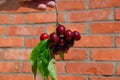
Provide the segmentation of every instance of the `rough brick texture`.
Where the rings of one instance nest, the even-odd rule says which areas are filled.
[[[76,30],[80,32],[82,36],[81,40],[76,42],[75,43],[74,47],[69,50],[67,54],[65,54],[65,61],[62,61],[58,55],[56,57],[57,61],[56,63],[58,76],[58,80],[120,80],[120,62],[119,64],[120,58],[120,0],[57,0],[59,13],[59,20],[61,24],[65,25],[67,29],[71,29],[72,31]],[[29,57],[32,50],[40,41],[39,39],[39,35],[44,32],[50,33],[55,31],[55,27],[56,17],[54,8],[47,8],[47,10],[43,11],[32,8],[32,5],[29,5],[29,7],[20,6],[18,9],[14,10],[11,9],[7,10],[0,10],[0,80],[33,80],[33,76],[31,70],[31,65],[29,61]],[[37,78],[37,80],[42,80],[40,75],[38,73]]]

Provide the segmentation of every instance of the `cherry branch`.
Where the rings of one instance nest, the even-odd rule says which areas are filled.
[[[57,0],[55,0],[55,5],[56,17],[56,26],[58,26],[59,22],[58,16],[59,14],[57,4]]]

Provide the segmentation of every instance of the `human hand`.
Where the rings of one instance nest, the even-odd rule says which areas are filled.
[[[19,4],[25,7],[29,7],[31,8],[42,9],[44,10],[48,7],[55,7],[55,0],[0,0],[0,9],[8,9],[6,8],[11,9],[15,9],[19,7],[18,5],[20,5],[17,3],[21,3]]]
[[[36,7],[38,9],[46,9],[48,7],[55,7],[55,0],[34,0],[30,1],[32,0],[19,0],[19,2],[23,3],[23,1],[24,1],[24,4],[28,5],[32,5]]]

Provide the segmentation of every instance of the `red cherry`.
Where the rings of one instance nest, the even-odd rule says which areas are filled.
[[[66,42],[68,43],[66,45],[69,47],[73,47],[74,43],[74,39],[72,39]]]
[[[63,35],[65,31],[65,27],[62,25],[58,25],[56,29],[57,34],[59,35]]]
[[[63,46],[63,50],[61,51],[66,52],[70,49],[69,48],[68,46]]]
[[[42,33],[40,37],[40,40],[44,40],[49,38],[49,35],[46,33]]]
[[[65,44],[65,39],[64,38],[60,38],[59,43],[57,43],[61,46],[64,46]]]
[[[77,41],[81,39],[81,36],[79,32],[78,31],[74,31],[73,34],[74,41],[75,40]]]
[[[53,50],[53,53],[56,54],[58,54],[61,50],[62,52],[62,47],[58,45],[56,45]]]
[[[73,32],[71,30],[67,30],[67,32],[66,30],[64,35],[67,40],[71,40],[73,37]]]
[[[59,42],[59,38],[57,34],[56,33],[52,33],[51,35],[50,33],[50,40],[55,44],[57,44]]]

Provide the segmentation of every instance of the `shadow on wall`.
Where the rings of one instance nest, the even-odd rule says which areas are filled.
[[[12,10],[16,10],[20,7],[26,7],[36,9],[40,3],[35,2],[31,1],[20,2],[18,3],[17,1],[13,0],[8,0],[7,2],[1,5],[0,6],[0,11],[5,11],[5,10],[9,11]]]

